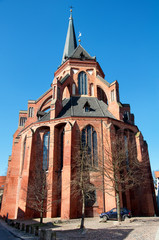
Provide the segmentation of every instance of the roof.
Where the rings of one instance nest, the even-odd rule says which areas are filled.
[[[85,49],[80,45],[78,45],[78,46],[74,51],[69,57],[70,58],[84,60],[88,60],[86,59],[90,60],[94,59],[95,61],[96,57],[91,57]]]
[[[159,171],[154,171],[155,175],[155,178],[159,178]]]
[[[73,21],[72,14],[72,12],[69,19],[69,22],[67,34],[65,44],[62,60],[62,65],[66,60],[72,53],[77,46],[77,43],[75,33]]]
[[[68,99],[64,99],[62,103],[63,104],[63,108],[59,114],[57,118],[69,117],[73,116],[82,117],[107,117],[115,119],[115,118],[108,110],[108,105],[94,97],[75,97],[75,96]],[[87,111],[85,110],[85,106],[88,106],[89,104],[89,111]]]

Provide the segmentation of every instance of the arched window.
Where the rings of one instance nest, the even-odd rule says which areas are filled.
[[[64,129],[61,134],[61,159],[60,170],[62,170],[63,166],[63,153],[64,139]]]
[[[26,117],[20,117],[20,121],[19,124],[20,126],[24,126],[27,119]]]
[[[126,162],[126,167],[128,171],[129,168],[129,159],[128,146],[128,139],[126,135],[124,135],[124,142],[125,148]]]
[[[92,83],[90,86],[90,95],[93,96],[94,96],[94,87]]]
[[[29,117],[33,117],[33,107],[30,107],[29,110]]]
[[[48,169],[49,161],[49,146],[50,136],[50,132],[48,132],[44,134],[43,143],[43,170],[47,170]]]
[[[21,175],[24,167],[24,163],[26,150],[26,137],[25,137],[23,145],[23,155],[22,160],[21,171]]]
[[[78,91],[80,95],[87,95],[88,91],[87,86],[88,82],[87,84],[87,76],[85,72],[80,72],[78,76]]]
[[[107,104],[108,104],[107,98],[105,92],[101,89],[103,88],[97,87],[97,97],[100,101],[101,100]]]
[[[87,147],[87,153],[89,156],[90,162],[91,166],[98,166],[98,162],[97,149],[97,134],[93,127],[90,125],[86,126],[82,131],[82,148]]]

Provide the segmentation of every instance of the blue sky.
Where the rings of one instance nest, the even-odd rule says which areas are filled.
[[[80,32],[82,33],[81,44],[92,56],[96,56],[105,74],[105,78],[109,83],[117,79],[119,83],[120,99],[122,103],[129,103],[131,107],[131,111],[135,114],[135,123],[139,128],[148,144],[151,164],[153,170],[159,169],[159,142],[158,138],[159,130],[158,126],[159,112],[159,16],[159,0],[100,0],[96,1],[90,0],[61,0],[57,1],[49,0],[0,0],[0,81],[1,85],[0,102],[1,102],[0,127],[1,136],[0,141],[0,175],[5,175],[7,170],[8,157],[11,153],[12,149],[12,138],[14,133],[18,126],[18,118],[19,110],[27,110],[27,100],[35,100],[48,90],[53,79],[54,73],[61,62],[66,35],[68,25],[69,11],[69,6],[73,5],[73,14],[76,36]]]

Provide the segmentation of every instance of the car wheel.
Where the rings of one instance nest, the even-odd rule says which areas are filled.
[[[103,216],[103,221],[106,222],[107,222],[107,218],[108,220],[107,216]]]

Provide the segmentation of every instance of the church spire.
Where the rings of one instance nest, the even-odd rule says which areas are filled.
[[[77,47],[77,43],[75,33],[73,21],[72,14],[72,7],[70,10],[70,15],[68,28],[65,44],[62,60],[62,63],[64,63],[67,58],[71,55],[76,48]]]

